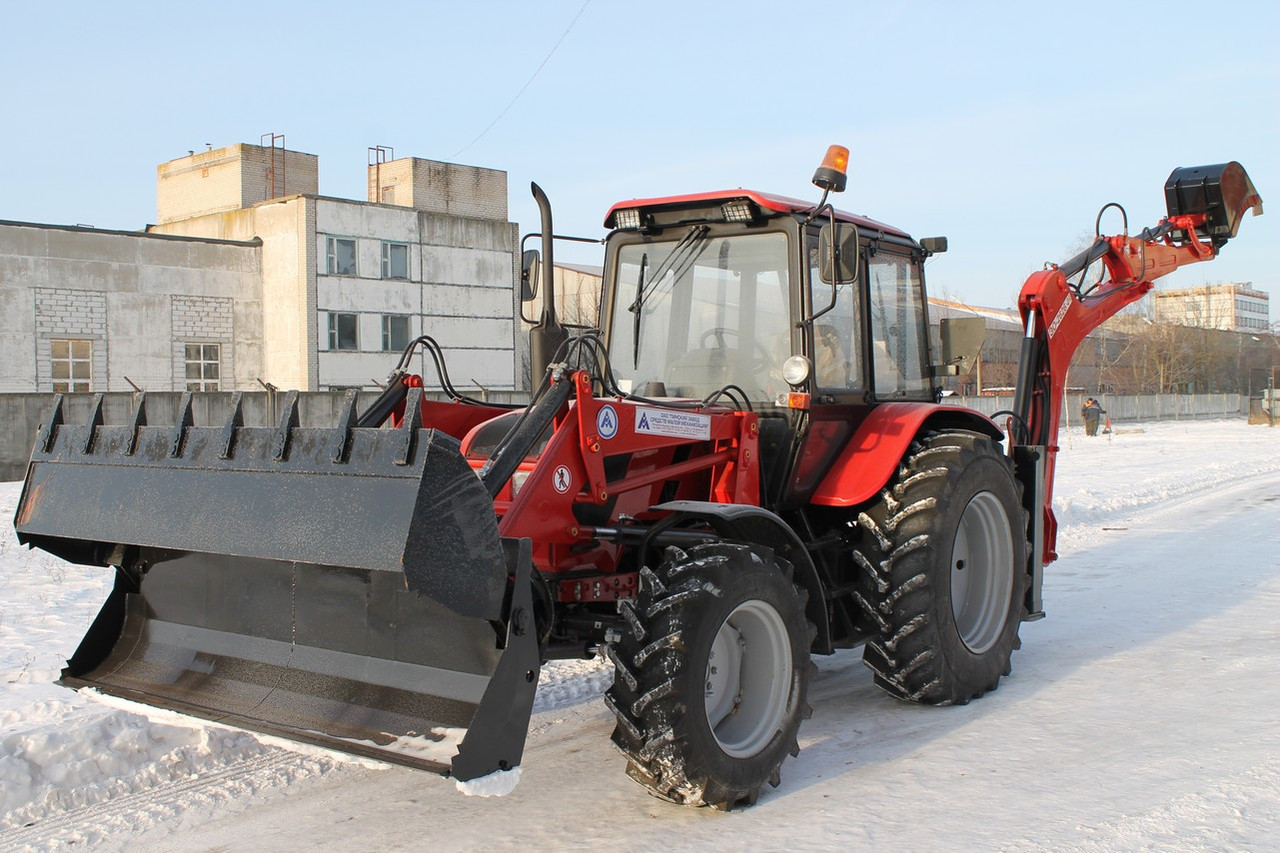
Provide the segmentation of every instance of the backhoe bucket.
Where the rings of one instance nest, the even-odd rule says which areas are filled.
[[[77,563],[117,566],[115,588],[63,673],[62,682],[218,721],[469,779],[520,764],[540,661],[532,623],[530,542],[500,539],[491,499],[449,435],[421,427],[421,390],[411,390],[402,428],[356,428],[354,393],[338,428],[299,428],[294,394],[278,427],[243,427],[239,402],[223,427],[192,427],[188,394],[174,426],[148,426],[142,399],[129,426],[102,426],[100,399],[86,425],[63,425],[61,398],[37,439],[15,519],[19,540]]]
[[[1205,228],[1214,245],[1220,247],[1236,236],[1244,211],[1252,209],[1254,216],[1262,215],[1262,201],[1243,167],[1236,161],[1207,166],[1177,168],[1171,173],[1165,184],[1166,206],[1170,217],[1193,214],[1206,214]]]

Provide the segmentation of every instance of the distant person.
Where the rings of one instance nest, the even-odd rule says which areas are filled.
[[[1100,420],[1105,411],[1094,398],[1089,397],[1085,402],[1082,408],[1082,415],[1085,425],[1087,436],[1093,436],[1097,435]]]

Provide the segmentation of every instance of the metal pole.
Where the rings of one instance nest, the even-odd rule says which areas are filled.
[[[1275,427],[1276,423],[1276,372],[1275,365],[1271,365],[1271,380],[1267,384],[1267,427]]]

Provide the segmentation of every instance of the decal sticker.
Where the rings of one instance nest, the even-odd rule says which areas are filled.
[[[555,469],[553,473],[553,487],[559,493],[563,494],[568,492],[571,486],[572,480],[570,471],[566,466],[562,465]]]
[[[1072,297],[1068,293],[1058,312],[1047,331],[1048,338],[1052,339],[1056,333],[1060,325],[1064,319],[1072,303]]]
[[[612,406],[606,404],[597,412],[596,421],[597,432],[600,438],[608,440],[616,436],[619,424],[617,413]]]
[[[711,417],[707,415],[663,409],[636,408],[635,432],[671,437],[706,440],[710,438]]]

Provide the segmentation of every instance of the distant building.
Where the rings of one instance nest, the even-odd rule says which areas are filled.
[[[368,165],[368,203],[319,196],[317,157],[279,147],[235,145],[182,157],[157,168],[158,223],[138,232],[0,221],[0,311],[7,333],[0,337],[0,392],[38,391],[225,390],[260,388],[260,383],[303,390],[373,386],[384,378],[401,350],[417,335],[430,334],[446,349],[455,386],[513,389],[516,357],[516,225],[507,220],[507,176],[501,171],[409,158]]]
[[[1252,289],[1250,282],[1217,284],[1185,289],[1158,291],[1154,294],[1154,322],[1238,332],[1256,333],[1268,331],[1270,327],[1269,312],[1269,293]]]

